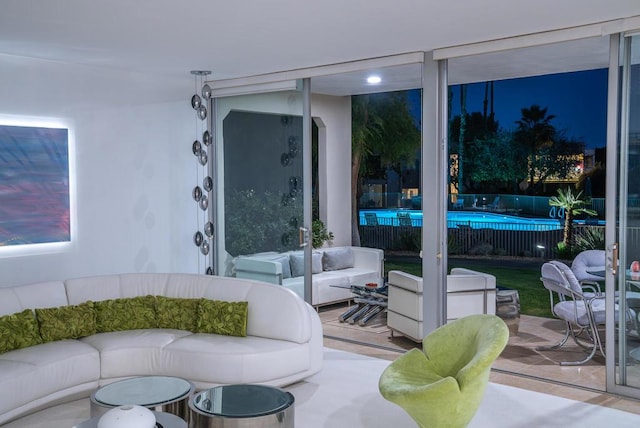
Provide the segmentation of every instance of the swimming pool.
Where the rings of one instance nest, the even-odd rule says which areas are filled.
[[[447,224],[448,228],[464,227],[476,228],[489,228],[497,230],[545,231],[563,229],[564,219],[541,218],[529,218],[503,214],[479,211],[449,211],[447,214]],[[394,226],[401,226],[401,221],[400,217],[408,214],[412,226],[417,227],[422,227],[422,211],[417,210],[397,209],[380,209],[376,210],[367,209],[359,211],[360,225],[366,225],[371,223],[374,214],[379,225]],[[584,221],[577,220],[573,223],[584,223]],[[604,224],[604,222],[599,222],[599,224]]]

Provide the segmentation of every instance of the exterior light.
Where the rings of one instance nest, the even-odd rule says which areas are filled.
[[[381,82],[381,78],[380,77],[376,75],[372,75],[367,78],[367,83],[370,84],[378,84]]]

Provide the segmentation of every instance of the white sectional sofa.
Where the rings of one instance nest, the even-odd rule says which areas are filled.
[[[230,383],[257,383],[282,386],[301,380],[319,371],[322,364],[322,327],[316,311],[288,289],[251,280],[187,274],[124,274],[74,279],[12,287],[0,288],[0,328],[12,325],[18,312],[27,318],[35,312],[36,328],[42,329],[41,313],[49,310],[40,308],[85,309],[112,302],[149,301],[194,302],[197,318],[202,316],[204,308],[222,301],[223,305],[245,305],[244,336],[206,333],[168,328],[149,328],[97,333],[75,339],[54,340],[0,353],[0,424],[56,403],[89,396],[96,387],[122,378],[144,375],[166,375],[188,379],[199,389]],[[2,340],[10,340],[10,332],[0,330]],[[97,315],[98,319],[109,314],[103,311]]]
[[[401,271],[390,271],[388,275],[388,301],[387,322],[388,328],[420,343],[425,335],[423,325],[423,278]],[[496,314],[496,280],[493,275],[462,268],[453,268],[447,278],[447,322],[472,314]]]
[[[354,296],[348,288],[352,285],[364,285],[368,283],[375,283],[382,286],[384,267],[384,255],[383,250],[363,247],[346,246],[312,250],[312,306],[319,306],[347,300]],[[300,296],[304,296],[304,285],[302,252],[274,253],[276,252],[237,257],[235,261],[235,277],[252,279],[280,285],[293,291]]]

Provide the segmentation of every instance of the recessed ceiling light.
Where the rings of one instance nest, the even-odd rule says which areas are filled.
[[[381,78],[378,76],[374,75],[367,77],[367,83],[372,84],[378,84],[381,82]]]

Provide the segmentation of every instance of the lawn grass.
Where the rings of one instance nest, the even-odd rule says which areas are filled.
[[[497,267],[493,266],[483,265],[481,261],[475,260],[469,260],[457,259],[448,261],[449,268],[457,267],[475,270],[491,274],[495,276],[497,286],[518,290],[522,314],[544,317],[552,317],[550,310],[549,293],[543,286],[540,280],[540,272],[539,268],[516,267],[509,267],[507,262],[504,266]],[[394,262],[385,262],[385,274],[390,270],[401,270],[415,275],[422,276],[422,267],[420,263],[404,262],[392,261]]]

